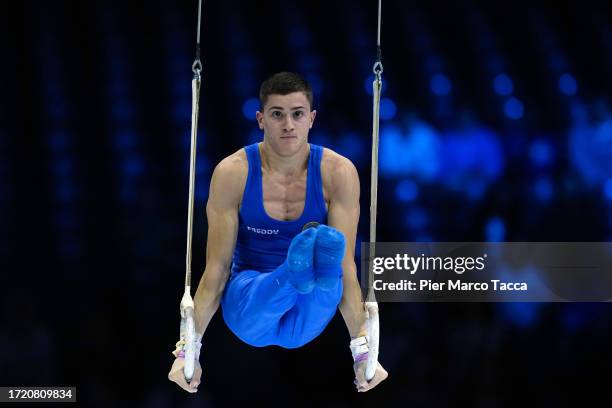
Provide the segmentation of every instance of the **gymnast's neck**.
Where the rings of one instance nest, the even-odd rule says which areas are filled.
[[[293,154],[289,155],[280,155],[268,144],[264,141],[259,144],[259,150],[263,170],[289,177],[300,175],[307,169],[310,150],[310,146],[309,143],[305,143],[302,147]]]

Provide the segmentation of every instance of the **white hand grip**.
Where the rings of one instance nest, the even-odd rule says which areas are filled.
[[[185,311],[185,354],[184,361],[185,359],[184,371],[185,379],[189,382],[193,377],[194,372],[195,368],[195,326],[193,316],[193,308],[187,308]]]
[[[374,377],[378,363],[379,341],[379,325],[378,306],[377,302],[365,302],[366,309],[368,314],[367,320],[368,342],[368,357],[366,369],[366,380],[369,381]]]
[[[194,304],[189,292],[190,292],[189,287],[187,287],[181,301],[181,330],[184,331],[180,334],[184,336],[185,342],[184,371],[185,379],[189,382],[193,377],[195,366],[195,343],[196,341],[194,315]]]

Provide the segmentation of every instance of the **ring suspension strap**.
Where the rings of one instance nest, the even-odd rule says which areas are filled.
[[[186,265],[185,288],[190,288],[191,284],[192,239],[193,216],[194,200],[195,178],[197,139],[199,107],[199,99],[202,65],[200,59],[200,35],[201,13],[201,0],[199,0],[198,23],[197,32],[196,56],[192,66],[193,77],[192,82],[192,105],[191,128],[190,168],[188,209],[187,236]]]
[[[192,252],[193,220],[195,181],[196,158],[199,105],[202,65],[200,58],[200,38],[201,20],[202,0],[198,1],[198,16],[196,46],[196,55],[192,67],[193,76],[192,83],[192,105],[191,128],[190,167],[189,187],[187,235],[185,286],[180,308],[181,312],[181,325],[180,329],[181,341],[184,342],[184,356],[185,360],[184,371],[185,378],[189,381],[193,378],[195,367],[196,353],[200,350],[196,350],[196,342],[200,342],[195,333],[194,308],[194,304],[191,294],[191,274]]]
[[[378,0],[377,48],[377,57],[373,67],[373,71],[375,76],[373,83],[373,121],[372,144],[371,173],[370,218],[370,240],[368,283],[368,292],[365,306],[367,313],[367,320],[368,342],[369,350],[366,371],[366,380],[370,381],[374,376],[378,363],[379,341],[379,323],[378,308],[372,283],[372,261],[375,255],[377,215],[378,166],[379,128],[380,101],[382,85],[382,74],[383,70],[380,40],[381,30],[381,4],[382,0]]]

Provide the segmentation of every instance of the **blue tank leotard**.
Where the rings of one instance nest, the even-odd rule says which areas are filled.
[[[259,143],[244,147],[249,165],[248,174],[239,214],[239,225],[230,278],[226,285],[221,302],[224,320],[235,335],[248,344],[258,346],[278,345],[287,348],[295,348],[304,345],[319,335],[334,315],[342,295],[341,269],[338,265],[338,284],[331,290],[323,290],[316,286],[309,294],[301,294],[288,282],[285,261],[291,240],[310,222],[325,224],[327,219],[320,169],[323,147],[311,144],[308,162],[306,195],[303,213],[297,220],[282,221],[271,218],[264,209]]]

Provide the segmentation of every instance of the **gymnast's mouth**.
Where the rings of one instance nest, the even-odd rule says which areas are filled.
[[[293,135],[287,135],[289,136],[285,135],[287,136],[283,136],[279,137],[282,139],[286,139],[297,138],[297,136]]]

